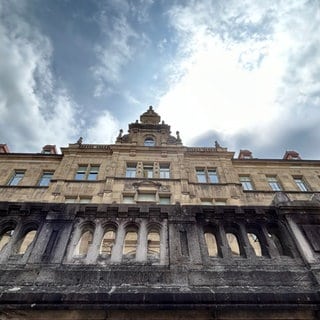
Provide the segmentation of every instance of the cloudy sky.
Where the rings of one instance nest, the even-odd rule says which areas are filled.
[[[0,143],[7,143],[12,152],[39,152],[44,144],[55,144],[59,147],[75,142],[82,135],[85,143],[114,143],[120,127],[127,131],[127,124],[135,121],[151,104],[173,131],[179,130],[184,144],[190,146],[213,146],[215,139],[230,150],[250,149],[257,158],[281,158],[286,150],[297,150],[304,159],[320,158],[320,0],[314,0],[75,0],[0,0]]]

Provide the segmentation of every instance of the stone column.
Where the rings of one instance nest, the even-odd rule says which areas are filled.
[[[112,250],[111,258],[111,262],[121,262],[122,258],[123,245],[124,243],[125,233],[124,222],[121,222],[118,228],[116,235],[115,243]]]
[[[147,261],[147,223],[145,219],[144,219],[141,221],[140,228],[138,235],[138,242],[136,254],[136,261],[142,262],[143,261]]]

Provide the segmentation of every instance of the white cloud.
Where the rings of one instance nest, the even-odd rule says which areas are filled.
[[[24,20],[21,15],[24,9],[20,1],[0,6],[1,21],[0,26],[0,105],[0,134],[2,143],[8,143],[11,151],[20,152],[26,151],[31,152],[40,152],[43,145],[48,144],[64,145],[74,135],[76,124],[74,118],[74,104],[65,92],[55,87],[50,67],[50,60],[52,49],[49,40]]]
[[[104,111],[99,117],[97,117],[94,124],[87,130],[87,134],[84,138],[84,143],[113,144],[118,134],[119,128],[119,123],[108,111]]]
[[[320,90],[319,84],[320,64],[320,16],[317,1],[272,2],[232,1],[204,1],[200,2],[190,1],[189,5],[172,7],[169,13],[171,24],[175,28],[180,46],[180,51],[171,69],[174,73],[169,91],[162,96],[157,110],[168,123],[174,124],[181,134],[185,144],[191,144],[200,135],[211,130],[218,130],[226,139],[244,131],[256,132],[257,144],[274,142],[281,133],[277,126],[284,130],[289,122],[294,122],[296,126],[307,125],[320,120],[320,110],[311,107],[319,102]],[[310,122],[301,124],[300,118],[295,114],[300,112],[304,113]],[[312,108],[313,114],[308,116]]]

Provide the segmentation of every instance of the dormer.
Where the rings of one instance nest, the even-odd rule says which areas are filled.
[[[45,154],[57,154],[56,146],[54,145],[45,145],[44,147],[43,145],[42,152],[40,153]]]
[[[117,144],[132,144],[140,146],[151,147],[169,145],[182,145],[181,138],[180,140],[179,132],[176,133],[176,137],[171,135],[170,126],[163,121],[161,123],[161,117],[154,111],[152,106],[150,106],[147,111],[143,113],[140,117],[140,123],[137,119],[135,123],[129,124],[128,134],[123,135],[123,130],[121,129],[116,141]]]

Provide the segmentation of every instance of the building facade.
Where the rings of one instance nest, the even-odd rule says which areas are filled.
[[[81,137],[76,143],[61,149],[63,154],[57,154],[55,146],[45,145],[41,153],[11,153],[6,145],[0,145],[0,319],[132,319],[273,319],[318,319],[320,315],[320,160],[303,160],[295,151],[287,151],[282,159],[255,159],[249,150],[241,150],[238,157],[216,142],[210,147],[184,147],[178,132],[173,136],[168,125],[161,121],[160,117],[151,107],[135,122],[130,124],[127,135],[121,131],[113,145],[84,144]]]

